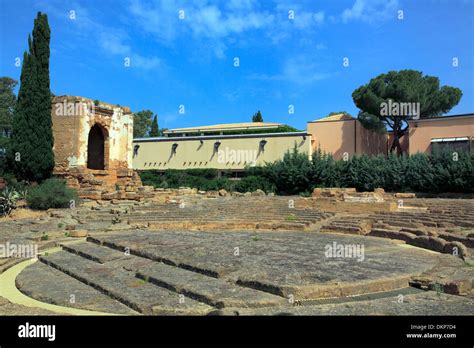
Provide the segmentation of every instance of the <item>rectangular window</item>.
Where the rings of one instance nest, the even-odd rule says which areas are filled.
[[[441,151],[454,151],[460,153],[470,153],[470,146],[469,137],[459,137],[457,138],[436,138],[431,140],[431,148],[432,152]]]

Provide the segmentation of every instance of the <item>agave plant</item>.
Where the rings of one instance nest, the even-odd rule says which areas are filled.
[[[13,189],[7,188],[0,192],[0,215],[2,216],[6,216],[10,215],[13,210],[16,209],[16,204],[18,200],[21,197],[19,192]]]
[[[28,190],[25,188],[21,189],[18,190],[19,198],[20,199],[26,199],[28,194]]]

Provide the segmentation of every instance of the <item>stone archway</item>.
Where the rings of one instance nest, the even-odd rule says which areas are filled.
[[[100,170],[105,170],[105,146],[107,139],[107,135],[105,130],[99,125],[95,124],[90,130],[88,138],[87,157],[87,168],[91,169]]]

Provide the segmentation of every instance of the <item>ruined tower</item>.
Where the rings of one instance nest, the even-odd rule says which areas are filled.
[[[121,198],[134,199],[136,195],[136,189],[142,185],[137,173],[133,171],[132,164],[133,115],[128,107],[123,107],[76,96],[58,96],[53,98],[52,113],[54,143],[55,165],[54,174],[67,180],[68,186],[78,189],[79,197],[94,199],[106,199]]]

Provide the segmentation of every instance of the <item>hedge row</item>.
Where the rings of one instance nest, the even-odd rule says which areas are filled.
[[[274,185],[278,194],[288,194],[309,193],[316,187],[354,187],[359,191],[371,191],[376,188],[383,188],[387,191],[396,192],[408,191],[432,193],[451,192],[472,193],[474,188],[474,154],[468,154],[448,152],[438,152],[431,155],[419,154],[411,156],[404,156],[390,155],[386,158],[382,156],[357,155],[346,161],[341,160],[335,161],[332,156],[318,151],[314,153],[311,160],[294,150],[293,152],[285,154],[283,159],[267,165],[250,169],[251,174],[263,177]]]
[[[254,191],[257,189],[262,189],[267,192],[274,192],[274,186],[265,178],[248,175],[240,180],[232,180],[231,178],[224,176],[219,177],[217,169],[191,169],[187,170],[168,170],[164,172],[154,171],[156,170],[144,171],[140,173],[141,179],[144,185],[149,185],[162,188],[169,188],[190,187],[205,191],[225,189],[228,191],[236,191],[241,192]]]
[[[243,192],[261,189],[267,192],[275,192],[279,194],[296,194],[309,195],[315,187],[354,187],[359,191],[370,191],[376,188],[383,188],[387,191],[398,192],[410,191],[432,193],[453,192],[474,193],[474,154],[469,154],[446,152],[438,152],[431,155],[419,154],[411,156],[402,156],[390,155],[386,158],[382,156],[357,155],[346,161],[340,160],[334,160],[332,156],[318,151],[314,153],[311,160],[304,154],[299,153],[296,149],[285,154],[282,160],[260,166],[248,168],[245,177],[239,181],[231,180],[226,177],[218,177],[217,170],[212,169],[202,170],[169,170],[163,173],[152,171],[145,171],[140,174],[145,185],[152,185],[156,187],[175,188],[182,186],[194,187],[201,190],[218,190],[223,188],[229,191],[236,191]]]

